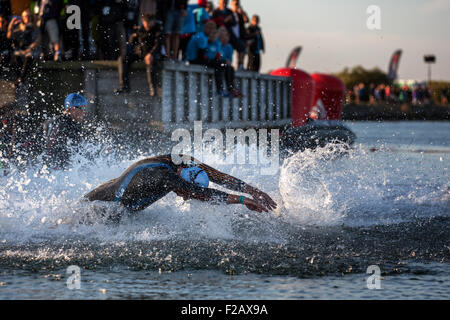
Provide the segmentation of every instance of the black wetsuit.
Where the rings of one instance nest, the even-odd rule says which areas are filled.
[[[83,125],[75,121],[68,115],[61,115],[49,121],[44,124],[45,139],[44,152],[44,158],[48,166],[55,169],[61,169],[67,167],[71,156],[76,150],[83,139]]]
[[[163,197],[172,191],[185,198],[197,199],[214,203],[223,203],[227,201],[228,197],[227,193],[214,189],[200,187],[183,179],[177,174],[177,170],[182,167],[196,166],[205,171],[212,182],[223,185],[235,191],[243,192],[247,185],[243,181],[218,171],[192,158],[189,164],[183,164],[177,165],[173,163],[170,155],[164,155],[145,159],[136,163],[126,170],[121,176],[103,184],[84,196],[91,201],[98,200],[119,202],[132,211],[142,210]]]

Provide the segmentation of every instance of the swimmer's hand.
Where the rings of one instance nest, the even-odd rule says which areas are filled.
[[[264,211],[264,212],[268,212],[268,209],[256,201],[252,199],[246,197],[242,197],[244,198],[243,202],[240,202],[240,196],[233,195],[229,194],[227,202],[228,204],[237,203],[242,203],[250,210],[255,211],[260,213]]]
[[[245,198],[244,200],[244,204],[249,210],[256,211],[259,213],[264,212],[268,212],[268,209],[263,206],[254,200],[249,198]]]
[[[249,190],[244,191],[249,194],[258,202],[262,204],[267,208],[270,210],[276,209],[277,205],[271,197],[267,194],[256,188],[251,187]]]

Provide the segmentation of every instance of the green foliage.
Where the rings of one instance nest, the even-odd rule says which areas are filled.
[[[347,89],[352,89],[356,84],[363,83],[368,87],[372,82],[374,85],[383,84],[388,84],[389,82],[387,74],[378,68],[375,68],[371,70],[367,70],[360,66],[355,66],[351,70],[347,67],[342,71],[334,75],[341,79],[345,84]]]

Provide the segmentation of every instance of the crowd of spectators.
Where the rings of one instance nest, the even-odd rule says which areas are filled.
[[[261,63],[260,55],[264,50],[264,41],[259,23],[260,17],[255,15],[250,18],[244,10],[239,0],[218,0],[217,2],[202,0],[195,1],[177,0],[21,0],[24,10],[19,17],[11,8],[12,0],[0,0],[0,71],[12,71],[16,85],[20,85],[27,77],[34,62],[41,60],[68,61],[75,60],[118,60],[120,83],[120,87],[115,90],[117,94],[130,91],[128,75],[130,64],[135,61],[144,61],[146,66],[151,95],[155,94],[155,87],[157,83],[157,63],[162,60],[179,61],[202,64],[215,69],[217,80],[224,78],[228,87],[223,88],[218,84],[218,94],[231,97],[240,95],[232,86],[235,70],[246,70],[259,72]],[[67,10],[73,4],[80,8],[81,29],[70,28],[68,23],[74,11]],[[188,55],[188,49],[196,45],[199,51],[195,53],[197,59],[191,59]],[[203,31],[207,22],[210,26],[211,32]],[[247,68],[243,64],[247,55]],[[233,64],[233,56],[237,58]]]
[[[396,85],[379,84],[377,85],[371,84],[367,87],[363,82],[353,88],[353,90],[348,90],[346,98],[347,102],[364,103],[374,104],[388,102],[410,103],[419,105],[422,104],[429,104],[431,101],[431,90],[424,83],[420,83],[412,85]]]

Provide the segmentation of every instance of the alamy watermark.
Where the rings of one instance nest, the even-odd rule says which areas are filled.
[[[75,265],[72,265],[67,268],[66,273],[69,276],[66,282],[67,287],[69,290],[80,289],[81,289],[81,268]]]
[[[208,129],[203,133],[202,121],[194,121],[193,140],[189,129],[177,129],[172,132],[171,140],[175,142],[180,141],[171,150],[172,160],[175,164],[186,163],[190,161],[190,155],[202,162],[204,148],[208,148],[212,154],[223,160],[224,164],[249,164],[258,166],[261,175],[272,175],[276,174],[279,168],[280,160],[279,152],[280,148],[279,129],[270,129],[270,136],[268,129],[225,129],[225,146],[224,143],[224,135],[222,131],[218,129]],[[180,157],[179,154],[184,154],[186,158]],[[269,135],[270,137],[270,148],[269,145]]]
[[[376,289],[381,289],[381,270],[379,266],[375,265],[370,265],[367,269],[366,273],[372,275],[367,278],[367,288],[371,290]]]
[[[381,30],[381,9],[379,6],[375,5],[371,5],[367,7],[366,12],[369,16],[366,21],[366,25],[369,30]]]
[[[66,25],[69,30],[77,29],[81,29],[81,10],[79,6],[75,5],[71,5],[67,7],[66,12],[69,15],[67,19]]]

